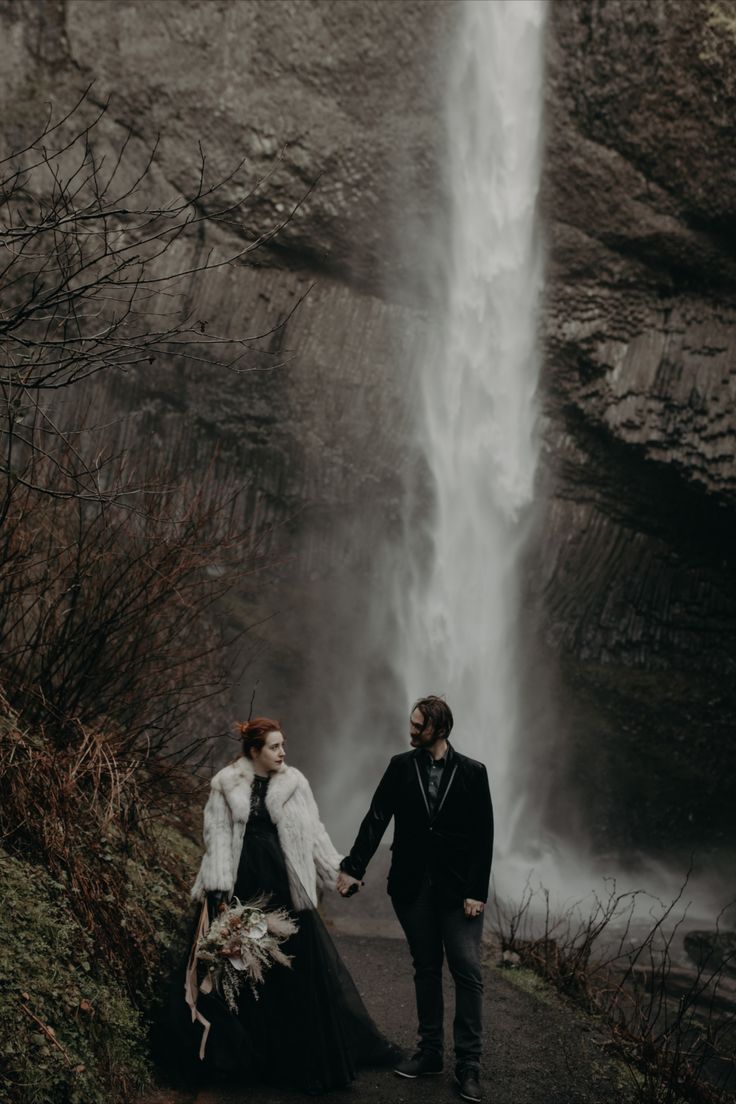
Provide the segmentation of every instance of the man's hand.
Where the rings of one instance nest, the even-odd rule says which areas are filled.
[[[362,884],[360,880],[353,877],[341,870],[336,878],[336,887],[341,896],[346,897],[357,891]],[[355,887],[353,890],[351,887]]]
[[[464,913],[467,918],[471,918],[479,916],[484,910],[484,902],[472,899],[464,899]]]

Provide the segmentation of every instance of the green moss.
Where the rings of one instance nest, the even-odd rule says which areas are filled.
[[[143,904],[153,929],[158,961],[152,962],[144,980],[144,986],[139,995],[140,1001],[148,1008],[159,992],[158,980],[183,956],[190,925],[191,909],[186,889],[193,882],[201,855],[199,846],[162,820],[156,827],[156,853],[128,860],[126,867],[128,895]],[[172,868],[178,870],[176,885],[171,873]]]
[[[141,903],[150,919],[158,952],[146,966],[143,986],[132,997],[99,959],[95,945],[75,914],[72,895],[44,869],[0,850],[0,1075],[5,1091],[3,1099],[15,1104],[94,1104],[132,1099],[149,1080],[147,1024],[142,1008],[148,1013],[159,989],[158,980],[184,952],[189,909],[180,884],[175,884],[169,871],[177,863],[185,881],[198,856],[196,847],[167,823],[156,831],[157,861],[127,860],[129,893]],[[120,918],[122,928],[127,924],[123,902]]]
[[[502,969],[503,977],[517,988],[530,994],[543,1003],[552,1006],[559,1006],[560,1000],[552,986],[532,970],[524,967]]]
[[[620,1104],[642,1104],[646,1098],[641,1096],[640,1083],[643,1079],[633,1064],[625,1061],[614,1052],[610,1044],[609,1030],[598,1018],[582,1010],[559,993],[550,983],[527,967],[505,968],[493,966],[508,982],[548,1007],[574,1009],[578,1022],[585,1027],[588,1038],[599,1037],[602,1033],[606,1048],[605,1056],[591,1063],[591,1072],[604,1083],[613,1080],[619,1093]]]
[[[94,967],[94,946],[72,911],[64,887],[52,880],[44,870],[0,852],[0,881],[3,887],[0,914],[0,1047],[7,1098],[29,1104],[85,1104],[107,1098],[127,1098],[146,1082],[145,1035],[141,1017],[117,985],[102,978]]]

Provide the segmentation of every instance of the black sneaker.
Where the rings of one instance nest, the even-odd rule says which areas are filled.
[[[418,1077],[439,1074],[443,1072],[443,1060],[441,1054],[419,1050],[412,1058],[406,1059],[396,1064],[393,1071],[400,1076],[413,1079]]]
[[[456,1070],[455,1077],[455,1082],[458,1088],[459,1094],[465,1101],[478,1102],[481,1100],[480,1080],[478,1069],[473,1067],[467,1067],[469,1068]]]

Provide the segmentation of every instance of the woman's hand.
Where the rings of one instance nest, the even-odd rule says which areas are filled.
[[[362,884],[360,880],[353,877],[341,870],[338,875],[336,881],[336,887],[341,896],[347,897],[357,892]]]
[[[231,896],[225,891],[211,891],[207,893],[208,916],[211,923],[216,918],[219,912],[227,908]]]

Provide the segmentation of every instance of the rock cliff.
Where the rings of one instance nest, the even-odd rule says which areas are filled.
[[[606,796],[590,814],[601,829],[633,844],[653,830],[663,845],[728,837],[731,823],[723,777],[733,767],[732,700],[736,590],[734,563],[735,388],[734,237],[736,8],[730,3],[557,3],[552,10],[548,78],[548,145],[544,195],[549,241],[549,289],[546,321],[547,471],[551,487],[544,529],[544,618],[576,703],[572,709],[582,789]]]
[[[736,578],[733,571],[736,476],[736,333],[734,236],[736,201],[736,5],[727,0],[558,0],[550,8],[546,158],[542,200],[549,262],[544,325],[544,460],[540,480],[540,538],[529,559],[529,617],[556,672],[571,738],[570,769],[580,792],[596,794],[586,817],[597,843],[623,846],[719,846],[735,825],[723,779],[736,760],[732,729]],[[279,337],[284,354],[280,370],[228,379],[174,365],[117,381],[100,401],[134,413],[130,441],[178,454],[183,466],[205,463],[217,441],[222,468],[247,480],[253,529],[269,533],[275,569],[244,590],[230,612],[239,623],[263,622],[251,635],[261,706],[286,692],[282,719],[299,733],[310,685],[336,697],[350,664],[373,664],[379,678],[384,657],[361,650],[360,634],[371,614],[371,587],[381,575],[380,542],[401,524],[401,469],[407,458],[409,349],[422,328],[422,278],[402,243],[425,234],[442,197],[441,143],[442,55],[457,9],[449,0],[268,0],[92,4],[79,0],[1,3],[4,114],[21,130],[44,99],[63,102],[91,80],[98,102],[113,94],[103,131],[111,145],[130,127],[142,148],[160,132],[157,169],[164,181],[185,191],[201,138],[214,178],[245,158],[231,189],[260,185],[233,237],[252,238],[298,208],[256,269],[227,270],[209,282],[202,310],[221,320],[248,319],[258,331],[285,317],[309,285],[316,284]]]

